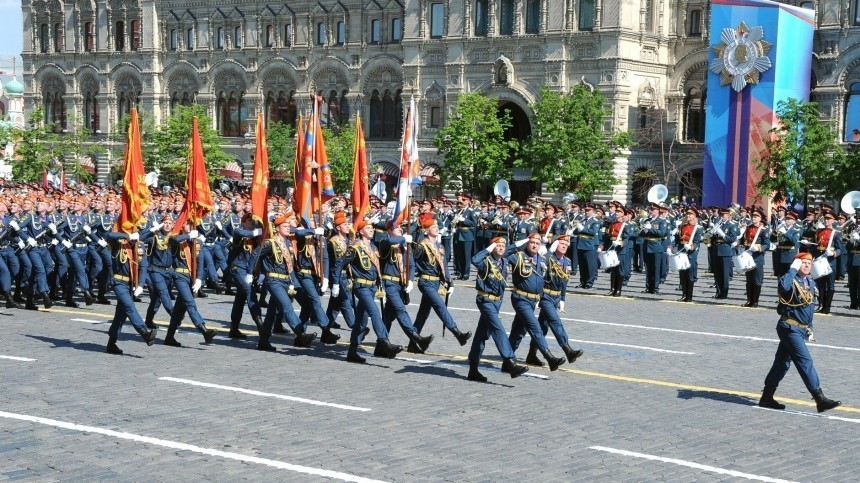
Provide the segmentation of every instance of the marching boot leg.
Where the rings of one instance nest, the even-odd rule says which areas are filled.
[[[11,308],[22,309],[23,307],[17,303],[14,299],[10,291],[4,291],[3,295],[6,301],[6,308]]]
[[[175,347],[181,347],[181,343],[178,342],[175,338],[176,328],[168,328],[167,333],[163,342],[164,345]]]
[[[374,356],[380,357],[384,357],[389,359],[393,359],[397,354],[403,350],[402,346],[398,345],[391,344],[388,339],[378,339],[376,344],[376,348],[374,351]]]
[[[689,280],[687,286],[687,296],[688,302],[692,302],[693,300],[693,293],[695,284],[696,283],[691,280]]]
[[[763,390],[762,395],[758,404],[761,407],[779,410],[785,410],[785,405],[778,403],[773,397],[777,388],[778,387],[772,386],[765,386]]]
[[[487,378],[479,372],[478,367],[478,363],[470,361],[469,371],[467,377],[468,381],[481,382],[487,382]]]
[[[514,359],[504,359],[502,366],[501,371],[510,374],[512,379],[518,377],[528,371],[530,369],[524,365],[518,365]]]
[[[236,339],[245,339],[248,337],[239,330],[239,321],[231,322],[231,326],[228,335],[229,338]]]
[[[216,333],[214,329],[209,329],[204,325],[206,324],[202,324],[198,327],[198,331],[202,334],[204,338],[204,342],[208,344],[212,341]]]
[[[457,340],[462,347],[468,342],[472,335],[472,332],[466,332],[464,333],[459,330],[459,328],[455,328],[450,330]]]
[[[560,344],[562,349],[565,354],[567,358],[568,363],[572,363],[576,361],[580,357],[584,354],[582,350],[575,350],[570,347],[569,343],[563,343],[565,344]]]
[[[835,290],[827,290],[824,295],[824,302],[823,309],[821,313],[825,314],[829,314],[830,312],[832,301],[834,294]]]
[[[537,345],[531,342],[527,356],[525,360],[526,364],[528,364],[540,367],[544,367],[544,362],[538,358],[537,353]]]
[[[366,359],[358,355],[357,351],[358,345],[352,342],[349,347],[346,359],[349,362],[363,364],[366,362]]]
[[[311,346],[311,344],[316,337],[316,333],[308,333],[304,332],[296,331],[296,335],[294,341],[294,346],[298,347],[302,347],[306,348]]]
[[[149,347],[155,342],[156,337],[157,329],[153,328],[152,329],[140,328],[135,327],[135,330],[139,333]]]
[[[27,296],[25,307],[25,309],[30,310],[38,310],[38,307],[34,304],[32,292],[28,291]]]
[[[548,364],[551,371],[556,371],[560,365],[562,365],[565,361],[565,359],[560,357],[555,357],[548,349],[544,351],[541,351]]]
[[[417,353],[424,353],[427,349],[434,338],[434,335],[422,336],[416,332],[410,338],[410,342],[407,348],[407,352],[413,352],[408,349],[413,347],[421,351]]]
[[[263,325],[263,321],[261,317],[259,316],[252,316],[252,319],[256,326],[258,330],[258,332],[261,331]]]
[[[288,334],[289,332],[285,327],[283,324],[282,320],[278,319],[276,319],[274,323],[272,333],[277,334]]]
[[[42,299],[44,307],[47,309],[51,308],[53,306],[53,302],[51,298],[48,293],[49,292],[46,292],[42,294]]]
[[[91,292],[84,290],[86,291],[83,291],[85,303],[85,305],[90,306],[95,302],[95,300],[90,293]]]
[[[751,307],[759,307],[759,300],[761,293],[762,287],[760,286],[754,285],[753,288],[753,296],[751,301],[752,303]]]
[[[321,343],[325,344],[330,345],[336,344],[340,338],[340,335],[336,334],[332,332],[330,327],[326,327],[322,329]]]
[[[78,308],[79,304],[74,300],[73,296],[73,292],[67,290],[65,294],[65,306],[73,308]]]
[[[753,289],[750,283],[748,281],[746,284],[746,289],[745,293],[747,301],[741,306],[746,307],[752,307],[751,298],[753,294]]]
[[[116,341],[117,343],[117,338],[111,336],[108,343],[106,347],[106,352],[110,354],[117,355],[122,355],[123,351],[117,346]]]
[[[841,405],[841,401],[837,401],[829,399],[825,396],[820,388],[818,388],[811,394],[816,402],[817,410],[820,413],[837,407]]]
[[[148,315],[147,314],[145,321],[145,325],[147,328],[154,329],[156,328],[156,324],[155,324],[152,316]]]
[[[277,349],[269,343],[269,338],[268,334],[260,336],[258,341],[257,350],[264,351],[268,351],[273,352]]]

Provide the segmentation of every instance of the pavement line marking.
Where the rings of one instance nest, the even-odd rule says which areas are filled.
[[[30,362],[36,361],[36,359],[21,357],[0,355],[0,359],[13,360],[15,361]]]
[[[449,363],[439,362],[428,360],[417,359],[405,357],[395,357],[395,359],[400,360],[422,364],[435,365],[450,367],[462,368],[462,364],[453,364]],[[535,374],[527,372],[521,375],[524,377],[530,377],[543,380],[549,380],[549,377],[541,374]],[[501,369],[494,364],[490,367],[497,372],[502,373]]]
[[[754,409],[764,410],[779,413],[790,414],[808,417],[827,419],[848,422],[860,424],[860,419],[835,416],[822,414],[811,413],[800,411],[786,409],[784,410],[779,410],[757,406],[750,406]]]
[[[106,429],[22,414],[0,411],[0,417],[4,418],[30,422],[87,433],[91,433],[160,446],[177,450],[181,450],[250,463],[254,463],[310,475],[326,477],[344,481],[364,483],[375,483],[380,481],[340,472],[293,464],[285,462],[196,446],[184,443]]]
[[[331,407],[341,409],[364,412],[371,411],[371,408],[366,408],[344,405],[309,399],[257,391],[235,387],[214,384],[172,377],[160,377],[159,380],[181,383],[195,386],[211,388],[243,393],[263,397],[268,397],[313,405]]]
[[[708,472],[759,481],[775,483],[791,483],[791,480],[779,479],[736,471],[673,458],[669,458],[624,450],[599,446],[591,446],[588,449],[626,456],[641,458],[654,461],[658,461],[701,470]]]
[[[645,350],[664,353],[684,355],[696,355],[692,352],[677,351],[643,346],[625,344],[605,342],[581,340],[573,339],[569,339],[570,342],[575,342],[588,344],[612,346]]]
[[[94,324],[99,324],[109,322],[107,321],[101,321],[89,319],[77,318],[73,318],[69,319],[72,321],[76,321]]]

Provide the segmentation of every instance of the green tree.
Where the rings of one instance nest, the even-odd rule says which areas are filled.
[[[845,151],[834,152],[833,159],[833,166],[829,176],[826,177],[826,185],[825,190],[828,198],[839,199],[849,191],[860,190],[860,151],[860,143],[849,143]]]
[[[295,158],[296,141],[294,129],[288,124],[277,122],[271,122],[266,129],[266,136],[268,151],[270,172],[279,172],[287,174],[283,179],[292,181]]]
[[[85,156],[95,155],[105,150],[100,145],[89,143],[90,132],[81,126],[71,132],[62,132],[56,124],[51,122],[44,122],[44,112],[41,106],[30,113],[26,128],[13,128],[9,138],[15,141],[16,158],[11,161],[14,180],[31,182],[42,180],[44,173],[52,163],[60,162],[67,174],[84,181],[90,181],[90,174],[81,168],[79,159]]]
[[[460,95],[451,115],[446,121],[446,125],[439,130],[434,140],[437,151],[445,160],[440,176],[443,185],[450,189],[460,188],[470,192],[476,192],[495,183],[499,179],[510,179],[512,171],[510,160],[518,151],[518,141],[505,138],[505,131],[511,127],[511,118],[508,112],[499,110],[497,100],[489,98],[479,91]]]
[[[565,95],[542,88],[540,98],[532,107],[534,114],[531,119],[532,133],[525,147],[525,154],[518,165],[532,170],[532,179],[540,183],[545,183],[552,191],[568,191],[576,193],[580,198],[590,200],[596,192],[610,190],[618,181],[613,172],[614,166],[613,158],[619,156],[622,150],[632,145],[631,136],[625,132],[604,130],[604,119],[612,113],[605,107],[605,100],[599,92],[590,90],[579,84],[570,93]]]
[[[222,138],[212,126],[211,119],[207,116],[205,107],[198,104],[189,106],[176,106],[171,114],[160,127],[154,128],[150,119],[145,117],[142,122],[144,163],[147,170],[158,170],[161,183],[177,186],[184,186],[187,173],[192,127],[192,120],[196,115],[204,153],[204,158],[210,183],[221,178],[220,170],[233,158],[221,149]],[[120,120],[117,132],[122,134],[124,141],[129,119],[127,115]],[[119,153],[119,160],[124,154]]]
[[[837,160],[842,151],[837,141],[838,137],[833,122],[821,121],[817,103],[808,103],[794,98],[778,102],[777,113],[780,123],[769,131],[771,138],[765,139],[766,155],[757,161],[758,169],[764,174],[756,184],[757,192],[764,197],[772,197],[776,200],[785,199],[801,201],[806,207],[810,191],[827,190],[829,178],[833,176],[833,157],[836,152]],[[835,193],[826,193],[835,197]]]
[[[354,124],[344,124],[346,125],[329,128],[323,128],[323,136],[325,143],[327,155],[333,180],[334,188],[336,193],[349,193],[352,187],[352,183],[354,156],[354,150],[356,131]]]

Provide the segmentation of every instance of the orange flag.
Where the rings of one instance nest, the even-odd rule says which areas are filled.
[[[142,157],[142,153],[138,114],[135,107],[131,111],[131,119],[128,130],[128,138],[125,156],[124,174],[121,197],[122,209],[117,222],[120,231],[129,234],[138,230],[138,223],[150,204],[150,193],[145,180],[145,172]]]
[[[269,220],[267,210],[267,197],[269,181],[269,173],[268,150],[262,114],[258,114],[256,130],[256,146],[253,176],[251,190],[251,211],[253,218],[261,223],[263,228],[263,233],[267,238],[270,234]]]
[[[300,208],[304,198],[304,185],[302,181],[302,175],[304,163],[305,139],[305,133],[303,125],[303,120],[300,114],[297,122],[296,151],[294,169],[294,189],[292,206],[294,213],[301,213]]]
[[[174,232],[179,234],[187,218],[196,227],[207,213],[211,212],[214,204],[207,176],[201,138],[199,134],[198,119],[194,116],[192,127],[192,136],[190,144],[188,173],[186,183],[187,192],[185,205],[176,221]]]
[[[353,220],[359,220],[364,218],[369,211],[369,177],[367,161],[365,141],[361,121],[361,117],[357,115],[356,122],[356,136],[354,154],[353,185],[351,195]]]

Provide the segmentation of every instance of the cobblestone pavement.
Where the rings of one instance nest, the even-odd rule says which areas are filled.
[[[119,343],[125,356],[105,355],[106,333],[114,305],[30,311],[0,310],[0,479],[51,481],[132,480],[137,481],[238,480],[309,481],[374,479],[388,481],[704,481],[742,479],[812,481],[845,481],[857,479],[860,461],[856,453],[860,414],[860,387],[856,368],[860,359],[860,320],[847,306],[844,282],[839,282],[834,315],[816,317],[816,343],[810,346],[826,394],[845,403],[842,407],[819,416],[797,373],[791,370],[776,395],[789,406],[783,413],[755,407],[776,346],[775,278],[767,278],[761,309],[743,309],[743,277],[735,277],[727,304],[710,302],[712,278],[704,273],[696,289],[697,303],[678,303],[677,276],[671,273],[660,295],[643,295],[643,276],[635,273],[622,298],[604,297],[608,276],[602,275],[593,290],[571,289],[564,318],[573,346],[584,349],[585,356],[555,372],[533,367],[527,376],[513,380],[498,371],[499,360],[491,341],[485,353],[487,384],[467,382],[466,348],[449,335],[443,339],[439,320],[433,314],[424,330],[437,336],[428,353],[389,360],[370,356],[364,366],[345,363],[346,344],[295,349],[291,336],[273,337],[278,353],[258,352],[250,316],[242,322],[248,341],[232,341],[225,336],[232,298],[214,295],[197,301],[208,325],[220,329],[214,343],[204,346],[201,334],[186,329],[177,336],[185,347],[146,346],[127,324]],[[461,329],[472,330],[477,320],[472,283],[460,282],[449,303]],[[506,300],[502,320],[509,326],[514,314]],[[391,340],[405,345],[407,337],[396,327]],[[410,311],[414,316],[419,295],[416,290]],[[372,336],[363,349],[372,353]],[[156,321],[166,326],[163,310]]]

